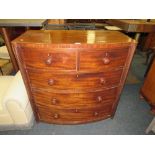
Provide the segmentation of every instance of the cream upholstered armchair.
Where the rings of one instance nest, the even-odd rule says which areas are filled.
[[[20,71],[14,76],[0,76],[0,130],[20,129],[32,128],[34,118],[33,113],[31,107],[23,81]]]
[[[2,46],[1,48],[0,46],[0,58],[3,59],[10,59],[10,57],[6,46]]]

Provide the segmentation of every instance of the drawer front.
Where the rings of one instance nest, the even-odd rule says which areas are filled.
[[[25,63],[27,67],[38,68],[50,69],[55,70],[75,70],[76,68],[76,54],[75,50],[61,50],[63,51],[50,50],[28,49],[24,49],[23,51],[22,49],[23,58]]]
[[[106,105],[103,106],[99,108],[85,108],[79,109],[75,111],[75,109],[61,109],[48,108],[41,106],[37,106],[39,118],[42,121],[49,123],[67,124],[76,124],[90,122],[100,120],[104,118],[106,118],[110,117],[110,113],[111,113],[112,106]]]
[[[89,50],[83,51],[81,49],[80,54],[80,70],[86,70],[95,71],[100,70],[98,71],[111,70],[113,68],[123,67],[125,64],[128,52],[128,48],[123,48],[125,49],[119,49],[105,50],[87,51]]]
[[[33,92],[34,102],[35,100],[36,104],[55,108],[55,107],[60,108],[64,107],[65,108],[76,108],[74,109],[81,107],[95,107],[103,105],[112,105],[115,99],[117,92],[117,88],[114,88],[103,91],[96,92],[82,93],[57,93],[43,92],[37,91]]]
[[[116,86],[120,85],[119,84],[122,73],[122,69],[117,70],[100,73],[94,74],[96,73],[74,74],[55,74],[51,72],[47,72],[45,71],[43,72],[39,71],[41,72],[36,71],[28,70],[28,74],[30,79],[31,86],[34,88],[54,89],[63,90],[75,89],[75,88],[80,90],[91,89],[99,89],[111,87]]]

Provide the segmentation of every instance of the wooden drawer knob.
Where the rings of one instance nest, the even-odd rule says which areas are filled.
[[[97,97],[98,102],[101,102],[102,101],[102,97],[100,96]]]
[[[49,79],[48,81],[48,85],[53,85],[54,84],[54,80],[53,79]]]
[[[50,54],[46,60],[45,61],[46,66],[47,65],[51,65],[52,63],[52,56]]]
[[[102,85],[106,83],[106,80],[104,78],[100,78],[100,82]]]
[[[100,114],[98,112],[94,112],[94,116],[98,116]]]
[[[102,60],[105,65],[109,64],[110,63],[110,59],[108,57],[104,57]]]
[[[55,98],[52,99],[52,104],[54,104],[54,105],[58,103],[57,99]]]
[[[78,109],[75,109],[76,114],[78,111]]]
[[[59,114],[55,113],[53,117],[56,119],[60,118],[59,117]]]

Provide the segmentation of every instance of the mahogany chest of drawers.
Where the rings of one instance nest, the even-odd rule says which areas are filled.
[[[12,43],[14,51],[16,57],[28,92],[29,98],[31,103],[37,120],[49,123],[64,124],[76,124],[90,122],[100,120],[114,116],[119,99],[129,68],[134,53],[136,42],[127,36],[119,32],[107,31],[96,31],[64,30],[58,31],[30,30],[25,33],[13,41]]]

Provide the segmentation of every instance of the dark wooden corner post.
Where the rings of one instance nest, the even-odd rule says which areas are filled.
[[[16,73],[19,69],[15,56],[13,52],[12,46],[11,45],[11,41],[9,37],[9,35],[7,29],[8,28],[2,27],[1,30],[3,37],[5,41],[5,43],[7,47],[11,60],[13,67],[13,68]]]

